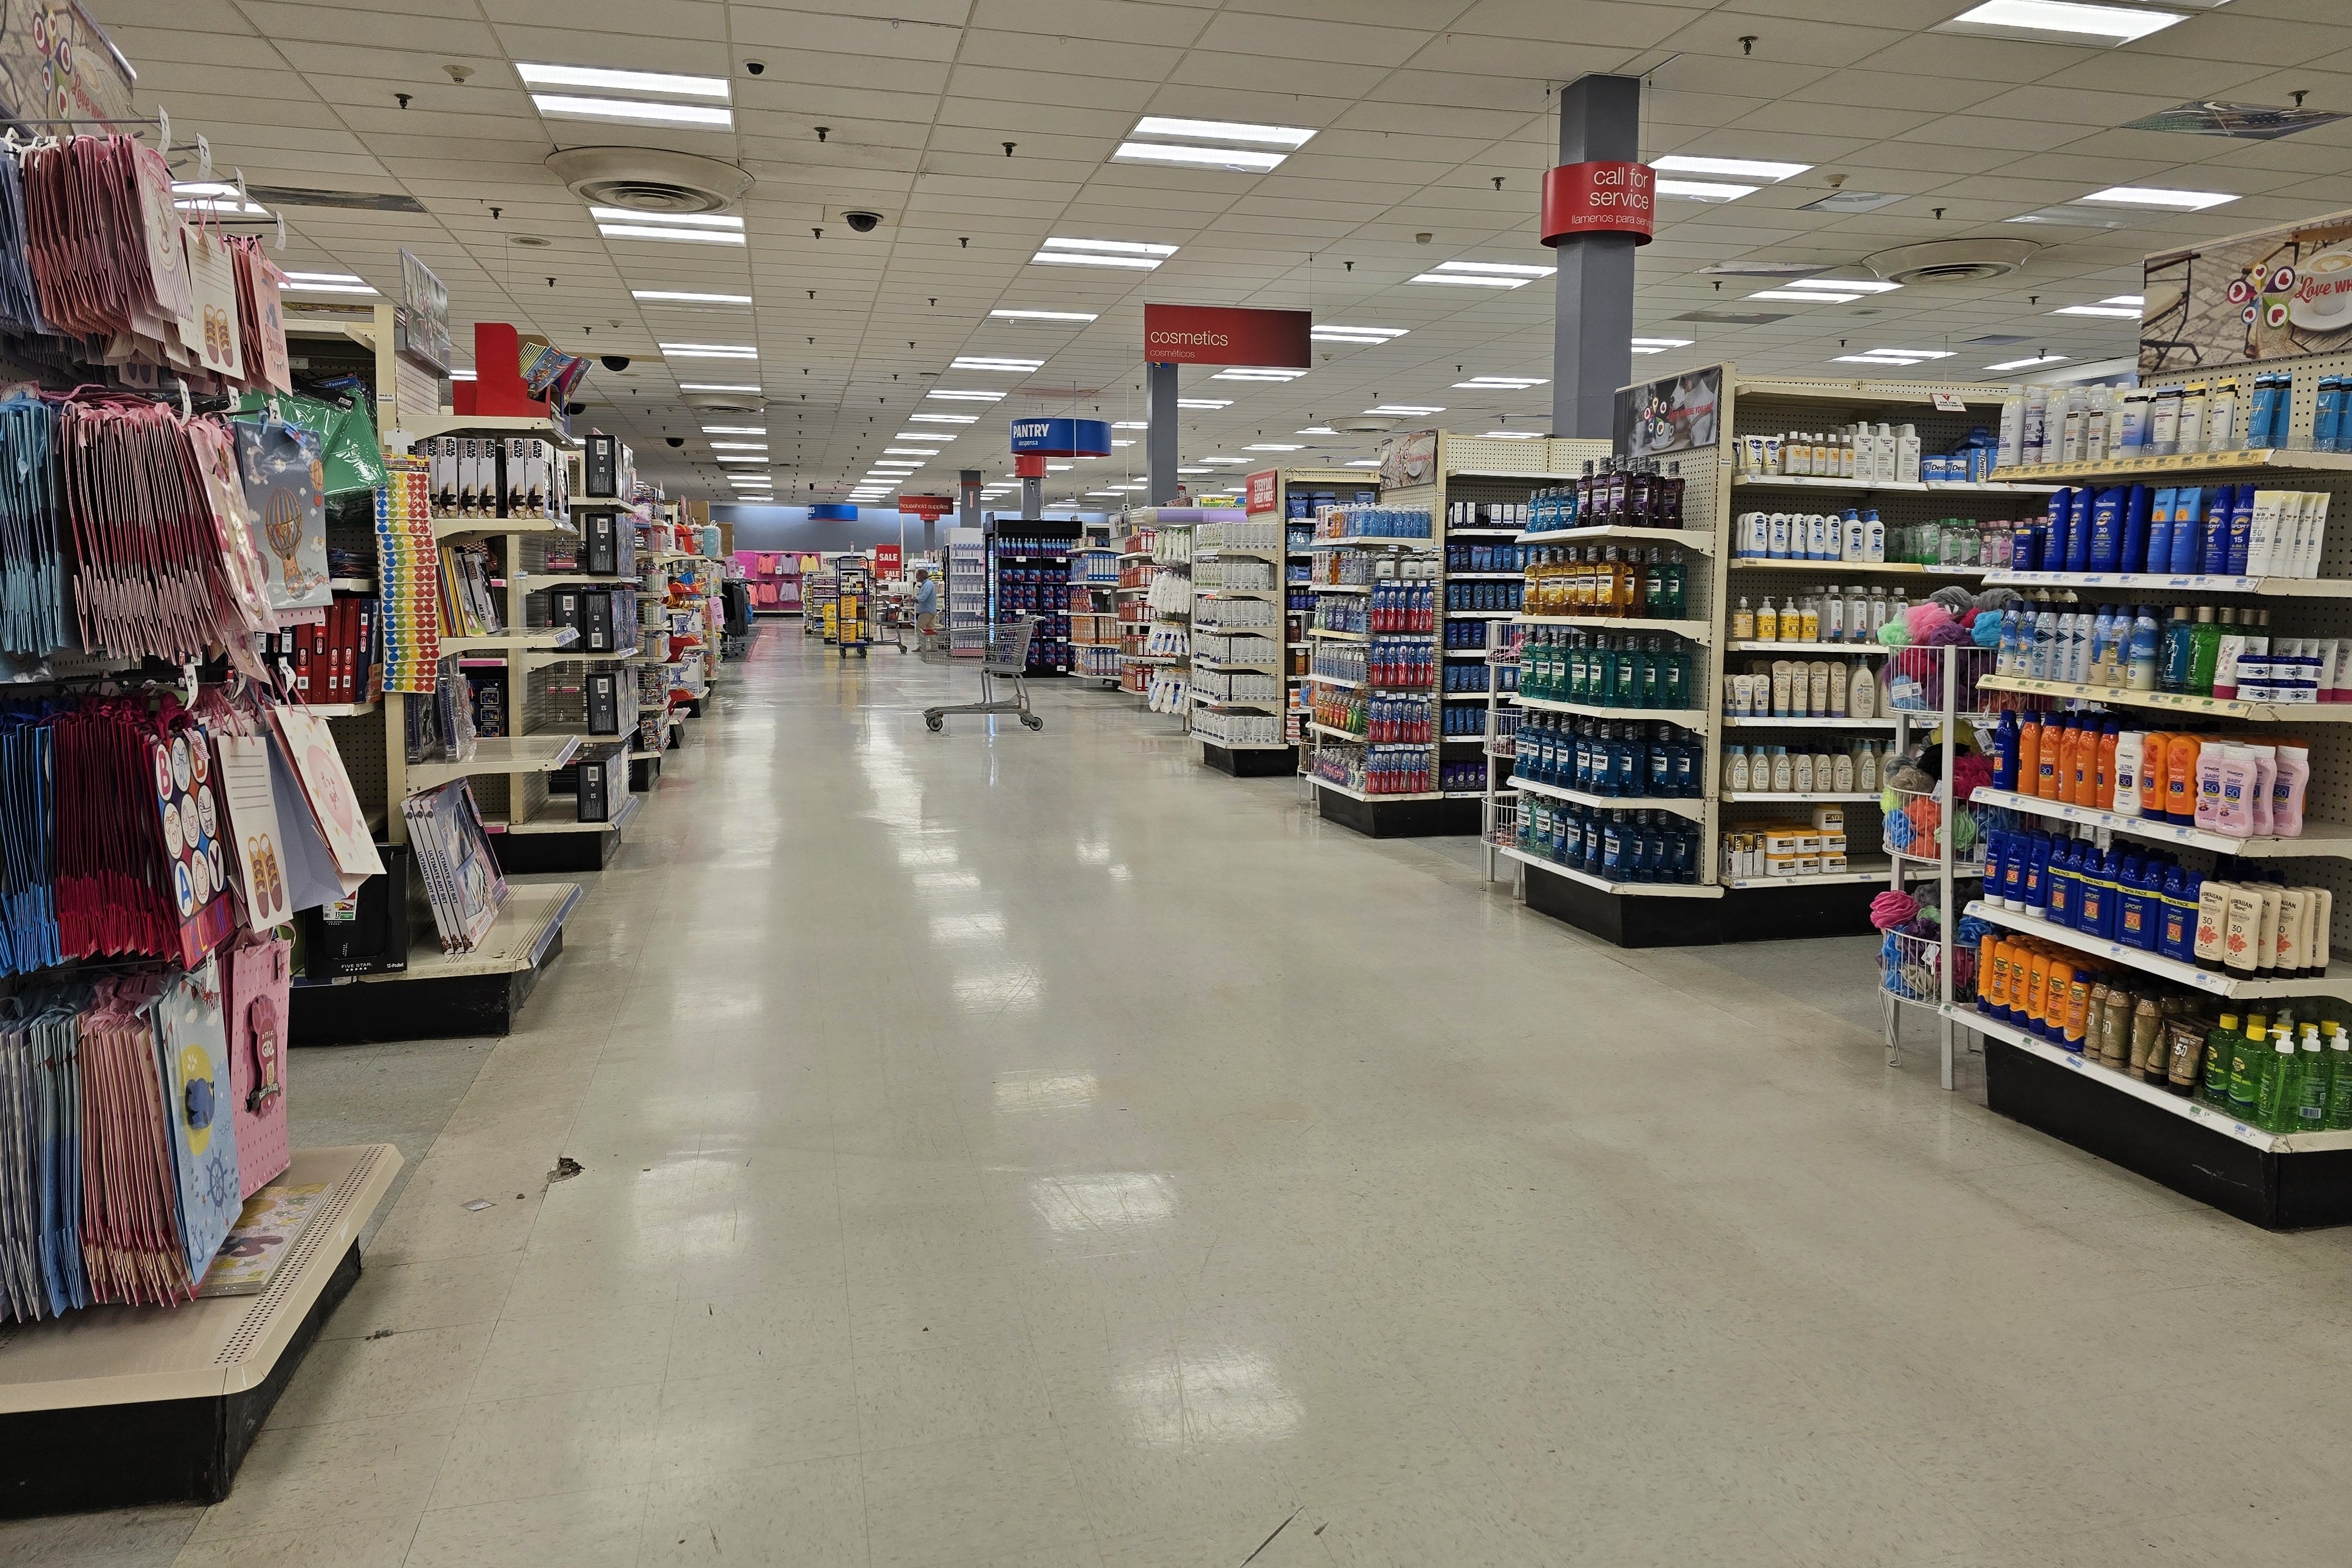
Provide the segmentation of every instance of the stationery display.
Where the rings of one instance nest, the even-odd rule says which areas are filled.
[[[355,704],[375,700],[382,695],[378,599],[346,595],[337,598],[321,620],[261,637],[262,658],[281,700],[306,705]]]
[[[492,924],[509,892],[495,856],[468,781],[464,779],[408,797],[402,804],[418,871],[425,880],[437,929],[445,952],[469,952]]]
[[[379,620],[383,639],[383,686],[386,692],[431,693],[437,682],[440,655],[440,558],[434,536],[429,476],[425,465],[413,459],[394,459],[384,486],[376,492],[376,537],[378,561]]]
[[[440,631],[446,636],[488,636],[505,630],[492,580],[498,574],[499,567],[488,545],[477,543],[442,547],[440,583]]]

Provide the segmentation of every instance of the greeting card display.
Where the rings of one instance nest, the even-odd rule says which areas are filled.
[[[242,480],[251,529],[262,545],[270,603],[278,610],[324,610],[332,598],[325,545],[324,465],[318,434],[271,418],[234,420]]]
[[[342,875],[351,880],[383,873],[383,868],[328,722],[298,707],[280,706],[271,709],[271,716],[285,745],[285,755],[317,827]]]
[[[282,937],[247,933],[221,956],[226,983],[223,1009],[229,1062],[228,1088],[234,1113],[242,1196],[247,1197],[287,1169],[290,1157],[287,1124],[285,1026],[289,1014],[292,944]]]
[[[173,1161],[181,1245],[190,1287],[204,1275],[240,1210],[244,1196],[232,1106],[232,1081],[216,965],[174,976],[165,985],[154,1009],[156,1059]]]

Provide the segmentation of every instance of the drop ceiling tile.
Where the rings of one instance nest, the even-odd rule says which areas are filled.
[[[1046,72],[996,67],[958,67],[953,68],[948,89],[954,96],[974,99],[1001,99],[1019,102],[1041,99],[1076,103],[1089,108],[1124,110],[1138,108],[1138,95],[1134,83],[1065,78]]]
[[[182,29],[232,36],[250,35],[254,31],[229,0],[112,0],[97,9],[103,13],[98,20],[111,35],[132,28],[149,28],[176,32]],[[443,4],[463,4],[470,16],[471,0],[442,0]],[[131,57],[135,69],[142,64],[142,56]]]
[[[1122,0],[979,0],[971,9],[968,24],[971,27],[1181,47],[1192,46],[1215,12],[1212,5],[1134,4]]]
[[[1923,114],[1952,112],[1970,107],[2002,90],[2004,84],[1964,78],[1894,73],[1872,69],[1848,69],[1829,73],[1790,97],[1790,102],[1852,105],[1858,108],[1913,110]]]
[[[1850,144],[1835,152],[1825,152],[1816,141],[1806,153],[1790,153],[1788,160],[1828,162],[1840,156],[1852,156],[1864,141],[1878,140],[1912,131],[1933,117],[1931,111],[1912,108],[1878,108],[1856,105],[1831,105],[1786,99],[1767,103],[1733,121],[1738,132],[1783,133],[1823,139],[1847,139]],[[1729,155],[1774,157],[1778,148]]]
[[[665,0],[656,12],[635,0],[478,0],[478,13],[497,26],[511,48],[515,30],[576,30],[655,38],[723,40],[726,37],[726,6],[716,0]],[[603,64],[606,61],[519,54],[517,58],[561,58],[563,63]],[[608,42],[583,40],[583,47],[609,47]],[[756,8],[746,8],[746,14],[756,15]],[[609,62],[626,66],[626,60]]]

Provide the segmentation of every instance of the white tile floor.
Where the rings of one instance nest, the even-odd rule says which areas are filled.
[[[224,1506],[44,1522],[0,1533],[0,1559],[44,1563],[633,1564],[1235,1568],[1290,1568],[1370,1564],[2337,1564],[2352,1558],[2349,1237],[2263,1235],[1937,1092],[1923,1062],[1890,1072],[1868,1022],[1868,941],[1625,955],[1485,890],[1455,846],[1370,841],[1301,815],[1289,784],[1215,776],[1126,698],[1042,686],[1045,733],[922,730],[921,705],[966,698],[977,677],[887,652],[847,666],[772,625],[582,911],[521,1033],[498,1042],[378,1234],[361,1282],[293,1383]],[[586,1170],[547,1186],[559,1155]]]

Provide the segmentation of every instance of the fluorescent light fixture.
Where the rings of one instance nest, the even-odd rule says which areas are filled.
[[[1814,277],[1789,284],[1790,287],[1815,291],[1829,290],[1869,294],[1880,294],[1899,289],[1902,286],[1896,283],[1880,280],[1860,280],[1835,278]]]
[[[1286,160],[1286,153],[1255,150],[1133,141],[1124,141],[1112,155],[1112,161],[1160,162],[1213,168],[1230,172],[1265,172],[1280,166]]]
[[[1221,409],[1231,406],[1232,400],[1201,399],[1186,399],[1181,398],[1176,401],[1180,408],[1197,409]]]
[[[1834,356],[1830,362],[1864,364],[1887,368],[1900,368],[1926,362],[1920,360],[1881,354],[1864,354]]]
[[[1221,465],[1246,465],[1248,460],[1241,457],[1227,455],[1205,456],[1197,460],[1200,464]]]
[[[1727,183],[1661,179],[1654,182],[1657,195],[1700,203],[1729,203],[1752,193],[1759,187]]]
[[[1439,264],[1435,270],[1442,272],[1516,277],[1530,278],[1553,275],[1558,270],[1554,267],[1520,264],[1508,264],[1453,260]]]
[[[748,242],[740,231],[651,225],[639,224],[600,224],[598,232],[602,237],[649,239],[741,246]]]
[[[916,413],[907,416],[910,423],[945,423],[962,425],[976,423],[978,416],[927,413]]]
[[[1859,294],[1818,291],[1787,288],[1759,291],[1748,295],[1748,298],[1802,303],[1831,304],[1850,302],[1864,298]]]
[[[1161,263],[1155,258],[1108,256],[1041,250],[1031,257],[1031,264],[1066,265],[1146,270],[1155,270]]]
[[[1668,338],[1655,338],[1635,337],[1631,341],[1636,349],[1654,350],[1691,346],[1694,340]]]
[[[1220,380],[1272,382],[1282,382],[1296,380],[1308,372],[1303,370],[1235,367],[1219,371],[1210,379]]]
[[[1375,344],[1391,340],[1407,334],[1410,329],[1335,324],[1318,324],[1310,328],[1310,338],[1314,340],[1350,343]]]
[[[2081,198],[2082,202],[2165,210],[2200,211],[2234,202],[2240,198],[2234,194],[2146,187],[2117,186],[2093,193]]]
[[[1149,430],[1148,422],[1140,421],[1112,422],[1111,428],[1129,430]]]
[[[477,372],[471,370],[453,369],[449,373],[449,379],[453,382],[474,382],[477,377]]]
[[[1662,353],[1668,350],[1662,345],[1645,345],[1636,340],[1630,350],[1636,355],[1647,355]]]
[[[2012,371],[2065,361],[2069,357],[2062,354],[2046,354],[2041,356],[2001,362],[1987,366],[1988,370],[1998,371]]]
[[[1132,446],[1135,443],[1130,439],[1113,438],[1111,444],[1114,448]]]
[[[1543,433],[1536,431],[1495,430],[1483,433],[1483,438],[1516,440],[1543,439]]]
[[[955,434],[919,431],[898,433],[892,439],[905,441],[918,441],[927,443],[949,443],[958,438]]]
[[[373,296],[379,292],[354,275],[334,273],[292,272],[287,274],[287,288],[293,291]]]
[[[1291,452],[1304,449],[1302,444],[1254,444],[1244,447],[1244,452]]]
[[[733,128],[731,110],[724,107],[540,93],[532,93],[533,103],[543,115],[640,123],[663,123],[724,129]]]
[[[679,382],[679,390],[686,392],[742,392],[756,393],[762,390],[758,384],[725,383],[692,383]],[[716,427],[705,427],[706,432]]]
[[[956,369],[1024,374],[1042,368],[1044,361],[980,356],[958,356],[951,361],[950,367]]]
[[[1872,355],[1894,357],[1913,361],[1926,361],[1955,357],[1955,351],[1914,350],[1900,348],[1882,348],[1865,351]]]
[[[526,86],[593,88],[729,100],[730,94],[728,79],[719,78],[525,62],[518,62],[514,68]]]
[[[1075,465],[1068,463],[1055,464],[1049,462],[1046,465],[1048,472],[1067,471]]]
[[[631,291],[633,298],[638,301],[653,302],[698,304],[752,305],[752,296],[741,295],[638,289]]]
[[[1304,435],[1327,436],[1336,435],[1339,434],[1335,428],[1327,426],[1318,426],[1301,429],[1294,433]]]
[[[1215,473],[1214,469],[1209,467],[1193,465],[1195,466],[1180,466],[1176,471],[1181,475],[1200,475]]]
[[[983,402],[991,402],[1001,401],[1005,394],[1000,392],[973,390],[955,390],[931,389],[925,393],[926,398],[946,401]]]
[[[2179,13],[2145,7],[2082,4],[2070,0],[1987,0],[1929,30],[2045,42],[2119,45],[2145,37],[2188,18]]]
[[[2137,308],[2144,307],[2146,298],[2141,295],[2128,294],[2110,297],[2102,299],[2098,303],[2113,306],[2128,306]]]
[[[2061,308],[2051,314],[2065,316],[2138,319],[2141,314],[2140,307],[2134,306],[2079,305]]]
[[[998,320],[1012,321],[1076,322],[1083,323],[1091,322],[1098,319],[1097,313],[1082,312],[999,308],[991,310],[990,319]]]
[[[889,446],[885,449],[887,454],[920,456],[927,459],[940,455],[935,448]]]
[[[665,357],[676,358],[755,359],[759,356],[756,346],[694,343],[665,343],[658,344]]]
[[[1145,270],[1157,269],[1162,258],[1176,254],[1177,246],[1139,242],[1099,240],[1055,236],[1045,239],[1032,258],[1032,264],[1087,265]]]
[[[744,229],[742,217],[719,214],[652,214],[620,208],[591,206],[591,216],[601,222],[633,223],[655,223],[667,225],[739,230]]]
[[[1345,462],[1340,465],[1350,468],[1377,468],[1381,466],[1380,459],[1355,459]]]
[[[713,441],[709,444],[715,450],[736,450],[751,452],[765,452],[769,450],[768,443],[761,442],[725,441]]]
[[[751,434],[763,435],[768,434],[766,426],[703,425],[700,430],[707,434]]]
[[[1147,115],[1140,119],[1130,134],[1204,141],[1227,141],[1276,146],[1296,150],[1318,134],[1311,129],[1251,123],[1197,120]]]
[[[1778,182],[1805,172],[1812,166],[1809,164],[1740,159],[1731,159],[1680,155],[1662,156],[1651,161],[1651,167],[1659,171],[1765,179]]]
[[[1115,498],[1121,493],[1118,490],[1112,489],[1086,491],[1085,495],[1090,497],[1099,497]]]
[[[1446,412],[1443,406],[1422,405],[1380,405],[1364,411],[1367,414],[1384,415],[1403,415],[1408,416],[1431,415]]]
[[[763,455],[721,454],[715,456],[715,461],[720,464],[742,464],[763,465],[770,460]]]
[[[1453,385],[1458,389],[1488,390],[1527,390],[1549,383],[1549,379],[1497,376],[1479,376]]]

